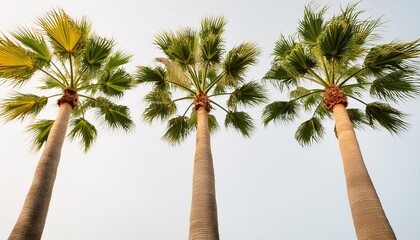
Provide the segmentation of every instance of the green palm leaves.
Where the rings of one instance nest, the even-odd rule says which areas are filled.
[[[152,84],[152,91],[144,98],[148,105],[143,114],[144,119],[150,123],[154,120],[168,120],[167,130],[163,138],[171,143],[178,143],[187,137],[196,126],[196,115],[195,110],[201,106],[211,109],[222,109],[226,114],[225,126],[235,128],[245,136],[249,136],[254,127],[251,117],[245,112],[237,110],[241,107],[253,106],[266,100],[265,91],[262,86],[254,82],[245,82],[245,74],[249,67],[255,64],[260,51],[255,44],[246,42],[233,47],[230,51],[226,51],[223,36],[226,20],[222,17],[207,17],[202,20],[201,27],[198,31],[188,28],[182,28],[175,32],[163,32],[155,36],[155,43],[162,51],[167,58],[156,58],[159,65],[155,67],[139,66],[135,77],[138,83]],[[214,115],[209,114],[209,127],[211,132],[217,129],[219,125]],[[220,99],[226,99],[226,107],[219,103]],[[183,108],[181,114],[177,115],[177,110]]]
[[[369,40],[376,36],[375,31],[380,24],[379,20],[375,19],[360,20],[361,11],[356,10],[357,4],[349,4],[340,14],[329,19],[324,18],[327,8],[320,8],[312,4],[305,7],[303,19],[299,23],[297,34],[292,37],[287,38],[283,36],[277,41],[274,51],[274,60],[271,68],[264,78],[282,91],[287,88],[290,92],[290,101],[276,101],[266,106],[262,115],[263,121],[266,125],[271,122],[287,122],[295,119],[302,109],[311,114],[310,118],[299,126],[296,132],[295,137],[300,144],[305,145],[318,141],[323,137],[324,129],[321,123],[324,118],[332,116],[324,104],[331,105],[325,97],[325,90],[337,87],[351,100],[356,100],[355,105],[359,104],[364,105],[364,110],[356,108],[348,109],[349,116],[355,127],[371,126],[375,128],[380,126],[388,130],[392,133],[396,133],[407,128],[407,123],[403,121],[404,114],[388,105],[392,102],[413,98],[419,94],[419,80],[413,77],[417,70],[417,66],[414,61],[420,55],[420,41],[416,40],[408,43],[394,41],[390,43],[379,45],[369,48]],[[362,98],[376,98],[382,102],[365,103]]]
[[[97,129],[87,120],[93,116],[106,124],[102,126],[113,129],[130,130],[134,125],[130,117],[128,107],[116,104],[115,100],[123,96],[125,91],[132,87],[132,77],[124,70],[124,65],[130,61],[130,55],[116,50],[114,40],[97,36],[90,31],[90,25],[85,18],[78,21],[71,18],[61,9],[47,13],[36,22],[42,31],[21,28],[11,33],[9,38],[4,33],[0,39],[0,76],[4,82],[19,86],[33,79],[34,73],[39,71],[41,83],[40,90],[45,91],[44,96],[38,96],[34,94],[14,93],[1,102],[0,115],[6,120],[33,118],[45,108],[49,99],[62,96],[69,90],[77,93],[78,99],[71,116],[69,138],[73,140],[78,139],[85,152],[91,147],[97,136]],[[39,149],[47,139],[52,122],[48,120],[40,120],[29,126],[28,130],[34,138],[34,149]]]

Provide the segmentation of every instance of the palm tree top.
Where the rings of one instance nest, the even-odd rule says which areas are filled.
[[[405,42],[395,40],[388,43],[375,45],[375,40],[380,39],[376,31],[381,24],[380,19],[361,19],[362,11],[357,9],[357,4],[349,4],[338,14],[326,20],[325,15],[328,9],[326,6],[321,7],[313,2],[305,7],[303,17],[299,22],[297,33],[289,37],[281,36],[274,47],[272,67],[263,78],[283,91],[288,90],[290,101],[277,101],[270,104],[263,111],[263,121],[266,126],[269,122],[293,121],[302,110],[311,114],[310,119],[299,126],[295,136],[299,143],[306,145],[320,140],[325,132],[321,122],[326,117],[331,117],[331,110],[337,104],[342,104],[346,106],[349,101],[355,101],[365,106],[365,111],[357,108],[347,108],[348,113],[355,127],[370,126],[374,128],[380,126],[395,134],[406,129],[407,123],[403,120],[404,114],[389,105],[390,103],[414,98],[420,93],[420,83],[418,77],[418,57],[420,53],[420,40]],[[378,99],[374,102],[367,104],[366,99]]]
[[[254,127],[251,117],[243,111],[238,111],[239,107],[256,105],[266,100],[265,91],[259,83],[246,81],[245,76],[248,69],[257,63],[257,57],[261,53],[256,44],[251,42],[244,42],[234,47],[230,50],[226,50],[223,35],[227,22],[225,18],[220,16],[210,16],[202,19],[199,30],[188,27],[181,28],[176,31],[162,31],[155,36],[154,44],[158,46],[165,56],[156,58],[157,66],[153,67],[145,66],[139,66],[135,77],[138,83],[145,84],[152,84],[153,90],[144,98],[148,105],[143,115],[144,119],[150,123],[155,119],[169,120],[167,131],[163,138],[172,143],[180,143],[195,127],[195,111],[202,107],[209,112],[213,108],[220,108],[228,114],[224,126],[230,126],[238,130],[245,136],[249,136]],[[188,100],[186,109],[182,113],[171,119],[170,118],[177,114],[178,107],[177,102]],[[213,131],[219,127],[214,115],[210,114],[209,118],[210,130]],[[225,107],[219,101],[224,96],[228,98]],[[177,93],[178,97],[174,97]]]
[[[15,92],[13,92],[1,102],[0,111],[0,116],[7,121],[18,119],[34,118],[47,104],[49,99],[58,97],[58,105],[64,102],[69,103],[74,109],[72,113],[71,128],[69,136],[72,139],[79,139],[85,151],[90,148],[96,137],[97,131],[93,124],[87,121],[87,112],[93,110],[98,119],[102,119],[107,127],[128,130],[132,129],[134,125],[129,116],[128,108],[114,103],[117,99],[122,97],[125,91],[132,87],[132,77],[124,70],[124,65],[130,61],[131,55],[115,49],[116,45],[114,40],[98,36],[91,31],[91,25],[85,16],[75,21],[60,8],[49,12],[36,20],[37,28],[21,27],[7,34],[3,33],[0,37],[0,77],[4,83],[16,88],[33,81],[38,81],[41,85],[36,92],[45,92],[45,96]],[[53,121],[47,120],[41,120],[29,126],[28,131],[34,136],[34,148],[39,149],[47,139],[48,133]]]

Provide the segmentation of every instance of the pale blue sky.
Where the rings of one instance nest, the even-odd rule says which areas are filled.
[[[172,147],[160,140],[166,125],[157,123],[149,127],[139,119],[145,106],[142,99],[148,88],[139,87],[127,93],[123,102],[130,107],[137,128],[130,134],[100,132],[98,140],[90,152],[84,156],[76,143],[65,142],[43,238],[47,240],[112,240],[116,239],[179,240],[187,239],[191,193],[192,167],[195,141],[193,136],[178,147]],[[347,199],[342,165],[332,121],[327,124],[327,136],[323,141],[308,148],[301,148],[294,139],[294,131],[300,123],[263,127],[260,121],[261,107],[250,110],[258,127],[251,139],[244,139],[236,132],[222,128],[211,138],[216,178],[220,236],[225,240],[304,240],[351,240],[356,238]],[[175,30],[183,25],[198,28],[202,17],[210,15],[224,15],[228,21],[225,38],[229,48],[244,41],[256,41],[262,50],[259,64],[249,70],[249,80],[259,80],[269,68],[274,44],[281,34],[288,35],[296,31],[297,23],[303,14],[303,7],[310,1],[265,1],[177,0],[113,1],[85,0],[65,1],[25,0],[3,2],[0,9],[0,32],[6,32],[21,26],[34,26],[35,19],[53,8],[60,7],[73,17],[87,16],[98,34],[115,38],[119,48],[135,55],[128,69],[133,72],[136,65],[152,65],[154,57],[163,56],[152,43],[153,36],[161,30]],[[386,132],[368,129],[356,132],[366,164],[387,215],[399,239],[406,240],[420,239],[420,152],[418,140],[420,129],[419,99],[399,105],[400,109],[409,114],[407,119],[411,124],[407,132],[395,137]],[[0,239],[6,239],[17,218],[30,185],[39,154],[29,151],[29,136],[24,134],[24,124],[15,122],[0,125]],[[358,6],[367,11],[365,16],[384,17],[383,42],[395,39],[412,40],[420,37],[420,2],[412,0],[403,1],[387,0],[364,0]],[[318,1],[330,5],[330,14],[338,12],[340,4],[334,1]],[[279,92],[271,91],[270,100],[285,99]],[[50,113],[42,116],[54,118],[57,108],[51,103]],[[4,97],[7,92],[4,86],[0,86],[0,97]],[[343,6],[349,1],[340,1]]]

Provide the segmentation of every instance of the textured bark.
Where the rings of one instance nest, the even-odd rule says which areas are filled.
[[[339,104],[343,104],[346,108],[348,103],[347,101],[347,97],[343,91],[337,86],[333,85],[331,85],[325,90],[324,97],[324,103],[326,107],[331,112],[335,105]]]
[[[211,151],[209,127],[208,126],[208,111],[202,107],[197,110],[197,122],[196,145],[194,164],[192,195],[192,201],[190,219],[189,240],[219,240],[217,211],[215,187],[215,180],[212,155]]]
[[[61,151],[65,137],[70,115],[72,110],[72,105],[65,103],[67,104],[60,104],[58,115],[52,127],[42,154],[37,166],[32,183],[23,206],[22,210],[15,226],[10,235],[9,240],[37,240],[41,238],[45,224],[51,197],[56,176],[60,159]]]
[[[364,163],[355,133],[347,112],[343,104],[337,104],[333,109],[339,144],[343,162],[349,201],[354,224],[357,236],[359,240],[380,240],[397,239],[386,216]]]

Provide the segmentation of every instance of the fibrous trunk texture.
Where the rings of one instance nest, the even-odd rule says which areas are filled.
[[[347,106],[347,97],[343,91],[337,86],[333,85],[331,85],[325,90],[324,97],[324,103],[328,110],[331,111],[334,107],[334,106],[338,104],[343,104],[346,108]]]
[[[359,240],[386,240],[397,239],[386,216],[364,163],[358,142],[351,122],[344,104],[338,104],[334,106],[333,110],[340,150],[342,157],[349,201],[354,224],[357,236]]]
[[[209,127],[208,126],[208,111],[203,107],[197,109],[197,124],[196,147],[194,165],[192,195],[192,201],[190,219],[189,240],[219,240],[217,209],[215,187],[215,180],[212,155],[211,151]]]
[[[61,104],[59,110],[57,117],[51,129],[44,149],[36,169],[32,183],[24,203],[23,207],[16,224],[10,235],[9,240],[36,240],[41,239],[48,211],[50,201],[56,176],[60,159],[61,151],[65,137],[70,115],[72,110],[72,106],[68,104]]]

